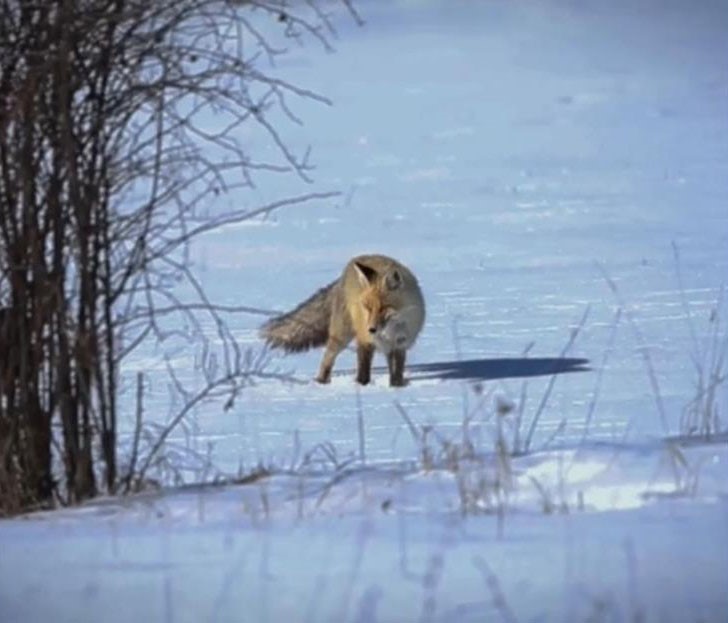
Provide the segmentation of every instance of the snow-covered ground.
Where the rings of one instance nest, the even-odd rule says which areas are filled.
[[[254,206],[310,189],[343,191],[341,198],[284,210],[267,219],[209,234],[192,251],[211,299],[223,304],[286,310],[335,277],[352,254],[377,251],[398,257],[417,273],[426,296],[429,320],[413,352],[410,386],[393,391],[379,372],[372,387],[359,388],[343,373],[329,386],[262,381],[245,391],[228,412],[218,403],[203,404],[170,441],[208,456],[214,469],[230,475],[262,465],[284,471],[244,486],[172,490],[0,523],[0,621],[607,621],[728,622],[728,444],[686,445],[661,440],[680,431],[681,411],[695,395],[689,308],[701,350],[709,347],[710,317],[728,268],[728,3],[559,1],[367,0],[357,5],[367,24],[360,28],[341,13],[335,54],[297,47],[275,70],[279,76],[332,98],[332,108],[302,99],[294,107],[306,125],[285,131],[293,147],[313,146],[314,184],[290,178],[261,179],[257,190],[225,197],[229,204]],[[137,369],[147,371],[146,413],[163,424],[171,410],[161,351],[139,353],[127,363],[128,383]],[[524,428],[540,413],[530,454],[507,461],[495,451],[499,428],[509,444],[525,387]],[[552,378],[530,360],[557,358],[589,309],[568,356],[590,362]],[[316,372],[320,351],[272,361],[305,382]],[[232,329],[239,342],[257,347],[260,316],[231,316]],[[643,359],[648,348],[665,414],[664,425]],[[172,359],[180,378],[195,380],[189,354]],[[617,324],[617,302],[602,273],[615,281],[625,306]],[[683,290],[678,285],[672,243],[680,250]],[[467,372],[471,380],[443,379],[445,369]],[[344,352],[338,369],[351,371],[355,358]],[[517,409],[499,417],[496,406],[511,401]],[[719,398],[725,426],[728,396],[724,385]],[[132,417],[132,390],[122,408]],[[186,479],[202,474],[197,463]]]
[[[698,493],[671,497],[676,485],[668,457],[650,447],[591,447],[576,458],[572,452],[542,454],[513,461],[513,489],[500,520],[496,506],[490,514],[461,515],[457,483],[446,471],[412,472],[397,468],[343,471],[335,476],[279,476],[242,487],[177,490],[166,495],[144,494],[125,501],[101,501],[82,509],[47,513],[4,523],[1,530],[0,599],[4,621],[395,621],[587,621],[724,622],[728,611],[728,508],[725,483],[728,454],[724,448],[701,448],[685,454],[692,467],[700,465]],[[551,514],[544,514],[544,502],[554,505]],[[538,479],[543,496],[530,479]]]

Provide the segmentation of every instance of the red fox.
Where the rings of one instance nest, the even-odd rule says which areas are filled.
[[[391,258],[380,255],[361,255],[349,261],[339,279],[319,290],[293,310],[270,320],[261,327],[261,335],[271,347],[283,348],[287,352],[298,352],[325,345],[325,350],[316,381],[320,383],[329,383],[336,356],[355,338],[357,343],[357,382],[364,385],[370,383],[372,358],[376,348],[384,353],[388,363],[390,386],[404,386],[405,351],[412,346],[424,323],[425,315],[425,302],[416,278],[408,268]]]

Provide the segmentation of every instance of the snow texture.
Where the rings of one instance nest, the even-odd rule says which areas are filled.
[[[285,127],[284,135],[299,154],[312,144],[315,184],[261,173],[256,190],[225,196],[229,205],[254,207],[305,190],[343,190],[341,198],[292,208],[204,236],[191,253],[212,301],[286,311],[335,278],[350,257],[363,253],[392,254],[416,272],[427,302],[427,322],[409,357],[407,388],[391,389],[381,368],[368,388],[353,384],[354,354],[342,353],[331,386],[312,384],[321,351],[272,360],[272,368],[292,372],[300,384],[263,380],[243,393],[228,412],[218,402],[203,403],[171,438],[184,457],[207,456],[217,474],[245,473],[260,465],[282,471],[245,485],[170,489],[0,522],[0,622],[69,621],[308,621],[635,621],[728,622],[728,448],[725,437],[705,446],[663,442],[665,435],[678,433],[682,410],[695,394],[687,304],[704,348],[711,314],[728,269],[728,2],[570,1],[360,0],[364,28],[338,14],[336,54],[298,46],[273,70],[281,77],[332,98],[333,107],[301,99],[294,106],[305,125]],[[174,407],[166,388],[165,353],[183,382],[195,383],[193,354],[166,345],[137,352],[124,369],[124,445],[133,424],[133,379],[137,369],[147,373],[146,413],[162,426]],[[502,465],[495,450],[501,419],[509,440],[515,413],[497,416],[498,404],[518,404],[526,383],[525,423],[530,422],[552,382],[529,452]],[[257,349],[261,316],[235,315],[230,320],[236,339]],[[466,438],[481,452],[452,469],[443,448],[462,447]],[[666,421],[662,421],[645,367],[645,347],[654,365]],[[439,454],[430,469],[403,413]],[[589,309],[566,362],[554,362]],[[190,482],[211,473],[194,461],[181,475]],[[606,271],[626,304],[619,323]],[[678,287],[672,242],[680,251],[684,293]],[[293,471],[307,451],[316,459]],[[720,399],[723,415],[728,411],[725,384]],[[251,132],[250,148],[262,148]]]

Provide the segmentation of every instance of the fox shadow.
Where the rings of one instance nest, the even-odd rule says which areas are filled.
[[[477,359],[458,361],[447,361],[417,364],[407,366],[408,381],[415,383],[419,381],[436,379],[445,380],[458,380],[481,381],[501,379],[530,377],[589,371],[589,359],[579,358],[497,358],[493,359]],[[375,372],[386,372],[386,367],[375,368]]]

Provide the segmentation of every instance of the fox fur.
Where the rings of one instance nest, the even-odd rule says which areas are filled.
[[[425,304],[417,279],[407,267],[392,258],[381,255],[361,255],[348,262],[340,278],[319,290],[293,310],[270,320],[261,329],[261,335],[271,348],[281,348],[287,352],[301,352],[315,347],[326,346],[317,380],[322,383],[329,383],[336,356],[355,338],[357,346],[357,383],[366,384],[370,383],[372,358],[375,350],[381,351],[387,358],[391,386],[404,385],[404,370],[406,351],[412,346],[425,321]]]

